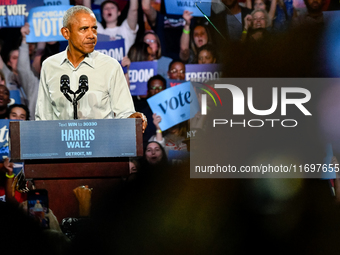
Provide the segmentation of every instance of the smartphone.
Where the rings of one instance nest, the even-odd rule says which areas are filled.
[[[47,229],[49,228],[49,218],[45,215],[49,212],[48,193],[46,189],[37,189],[35,190],[30,190],[27,194],[27,210],[29,215],[37,221],[39,222],[42,228]]]

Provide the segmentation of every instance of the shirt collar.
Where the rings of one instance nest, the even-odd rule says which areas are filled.
[[[83,64],[83,62],[90,66],[90,67],[94,68],[94,52],[92,52],[88,54],[87,55],[82,62]],[[66,62],[69,62],[67,55],[67,53],[69,46],[67,46],[65,50],[66,51],[63,51],[60,65],[61,65]]]

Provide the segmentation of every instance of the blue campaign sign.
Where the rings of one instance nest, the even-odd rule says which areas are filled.
[[[32,7],[41,6],[44,4],[42,0],[34,0],[30,1],[24,0],[10,0],[6,1],[0,1],[0,27],[23,27],[27,19],[28,13]]]
[[[108,41],[98,41],[95,47],[95,51],[96,50],[103,53],[104,54],[110,56],[118,61],[121,61],[125,55],[125,50],[124,39],[120,39],[122,40]]]
[[[70,1],[68,0],[44,0],[44,4],[45,6],[54,5],[70,5]]]
[[[21,102],[20,91],[18,90],[10,90],[10,101],[11,99],[10,105],[15,104],[21,104]]]
[[[196,0],[164,0],[165,4],[166,12],[167,14],[171,14],[182,15],[185,10],[187,10],[191,12],[193,12],[192,16],[203,16],[202,12],[196,7],[195,3],[199,1]],[[205,0],[204,3],[204,10],[205,15],[210,16],[211,6],[211,0]]]
[[[7,119],[0,119],[0,161],[3,161],[4,157],[9,157],[9,148],[8,144],[9,130],[9,120]]]
[[[186,71],[185,76],[185,80],[189,81],[201,82],[205,82],[209,80],[215,80],[219,78],[222,78],[222,65],[218,64],[187,64],[186,66],[185,64]]]
[[[46,6],[33,8],[29,13],[28,20],[30,27],[30,34],[26,38],[26,42],[39,42],[58,41],[62,41],[66,40],[62,35],[60,31],[62,27],[62,20],[65,12],[72,6],[68,5],[59,5],[55,6]]]
[[[157,74],[157,61],[144,61],[140,62],[132,62],[131,64],[128,72],[130,84],[130,89],[131,95],[135,96],[140,95],[146,95],[147,93],[147,83],[149,79],[153,76]]]
[[[181,84],[163,91],[148,99],[147,100],[153,113],[161,116],[162,120],[160,123],[160,127],[163,131],[177,124],[187,120],[194,117],[200,108],[199,105],[198,100],[192,86],[191,82],[186,82]]]

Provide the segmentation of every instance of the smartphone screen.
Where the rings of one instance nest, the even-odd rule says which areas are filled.
[[[28,214],[40,223],[40,225],[44,228],[49,228],[49,218],[45,216],[47,214],[49,210],[48,201],[48,194],[47,190],[43,189],[39,189],[35,190],[30,190],[27,195]]]

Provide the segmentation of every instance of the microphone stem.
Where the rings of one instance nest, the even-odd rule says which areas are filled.
[[[71,103],[73,103],[74,115],[74,119],[78,119],[77,114],[77,105],[76,94],[74,94],[73,102]]]

